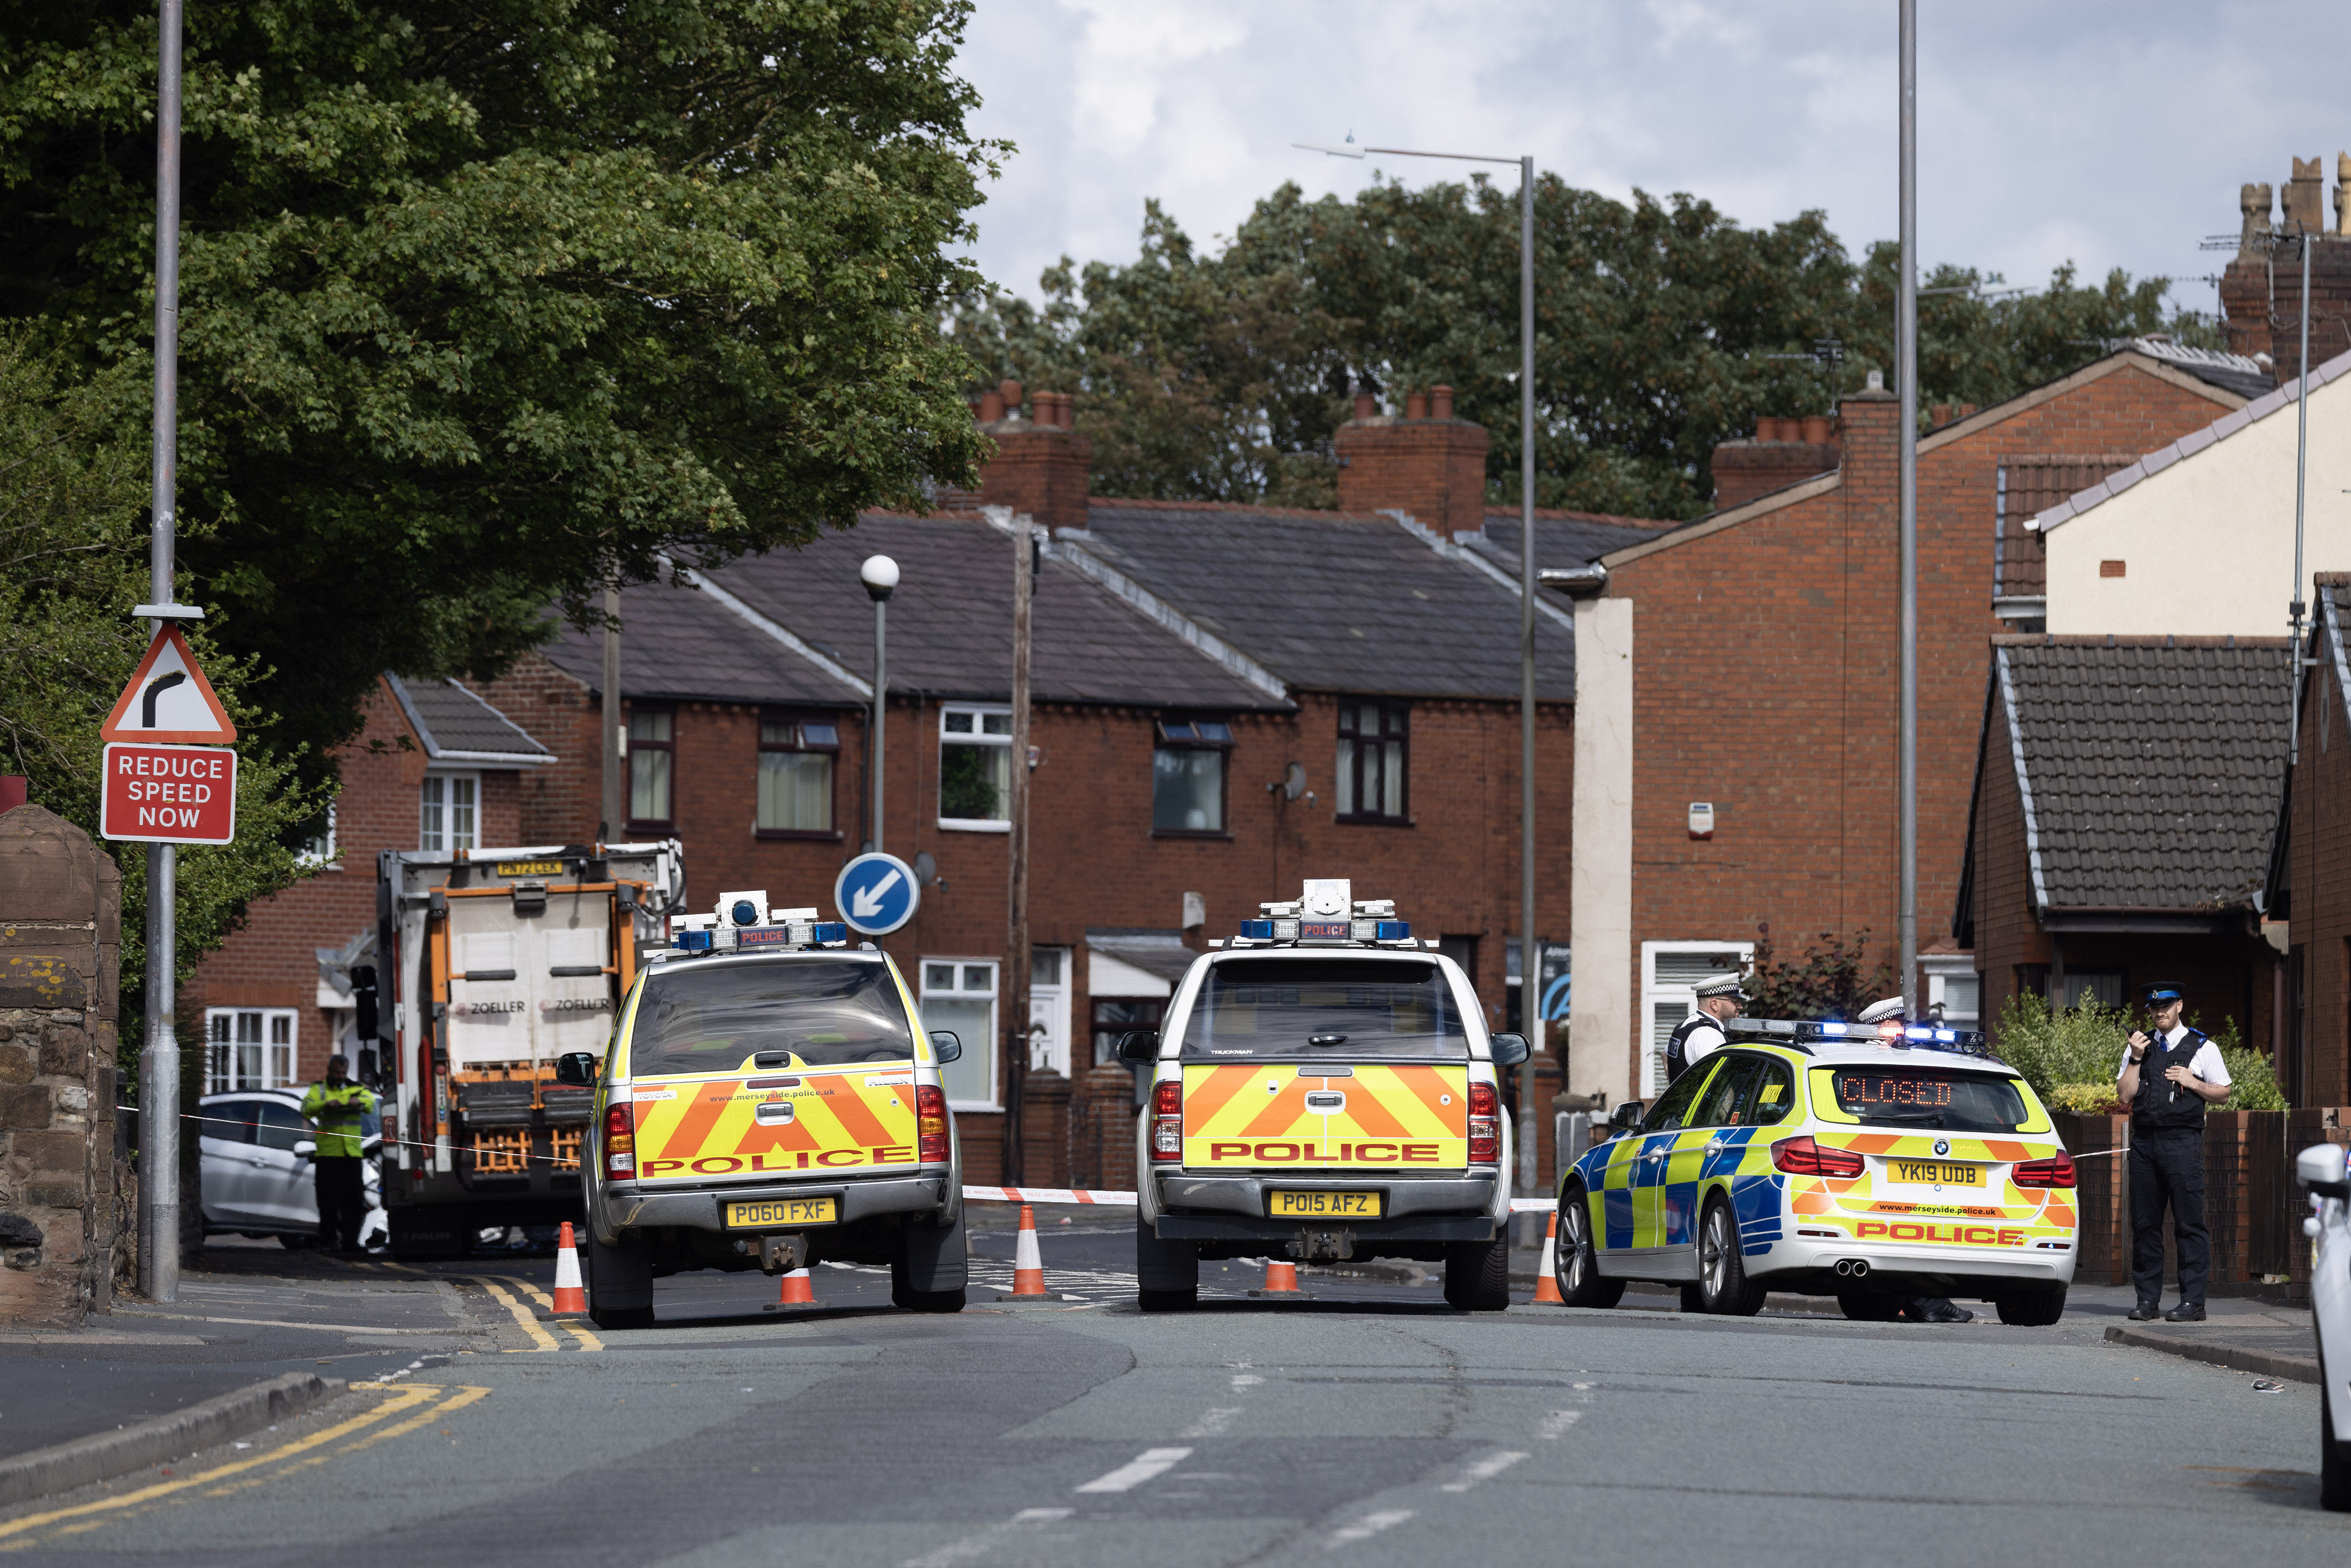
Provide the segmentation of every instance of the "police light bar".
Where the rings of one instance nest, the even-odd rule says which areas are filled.
[[[1415,946],[1409,922],[1395,918],[1393,900],[1353,900],[1350,883],[1335,880],[1309,880],[1302,899],[1261,903],[1259,917],[1240,921],[1238,934],[1220,946],[1238,949],[1259,945]]]
[[[1896,1019],[1875,1025],[1830,1020],[1786,1020],[1736,1017],[1722,1024],[1727,1037],[1799,1041],[1818,1041],[1858,1046],[1875,1043],[1891,1049],[1924,1049],[1994,1058],[1994,1053],[1983,1033],[1929,1024],[1905,1024]]]
[[[707,953],[726,951],[778,951],[847,946],[850,939],[849,927],[842,922],[795,921],[771,925],[743,926],[720,926],[682,929],[675,934],[673,946],[679,953]]]

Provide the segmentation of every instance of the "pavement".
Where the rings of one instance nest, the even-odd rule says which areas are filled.
[[[1438,1281],[1308,1271],[1306,1301],[1251,1301],[1256,1265],[1207,1265],[1196,1312],[1144,1317],[1134,1309],[1129,1214],[1038,1208],[1052,1303],[1010,1304],[1012,1214],[975,1207],[972,1305],[952,1317],[896,1312],[883,1270],[819,1267],[816,1312],[768,1312],[777,1282],[758,1273],[676,1275],[657,1284],[657,1327],[622,1334],[544,1318],[552,1260],[503,1255],[402,1269],[242,1248],[208,1250],[172,1308],[126,1307],[72,1346],[9,1344],[4,1410],[74,1403],[52,1432],[153,1412],[179,1392],[299,1367],[350,1382],[339,1396],[235,1441],[0,1511],[0,1552],[43,1563],[362,1568],[486,1559],[552,1568],[720,1568],[782,1561],[941,1568],[977,1564],[1178,1564],[1551,1561],[1582,1552],[1652,1563],[1803,1563],[1900,1547],[1906,1564],[1979,1566],[1987,1554],[2121,1563],[2346,1548],[2351,1521],[2316,1509],[2318,1390],[2105,1338],[2130,1306],[2128,1290],[2080,1288],[2055,1328],[1851,1323],[1803,1298],[1774,1298],[1754,1320],[1682,1316],[1672,1296],[1631,1291],[1617,1310],[1459,1313],[1443,1304]],[[2167,1347],[2309,1346],[2307,1314],[2260,1302],[2216,1301],[2208,1324],[2158,1326]]]

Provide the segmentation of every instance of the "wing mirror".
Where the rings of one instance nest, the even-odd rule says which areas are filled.
[[[1516,1033],[1499,1033],[1491,1036],[1489,1047],[1492,1062],[1498,1068],[1514,1067],[1526,1061],[1531,1053],[1530,1043],[1523,1035]]]
[[[936,1061],[942,1065],[958,1061],[963,1051],[958,1035],[952,1030],[932,1030],[927,1032]]]
[[[556,1082],[561,1085],[590,1086],[595,1082],[597,1072],[597,1059],[590,1052],[569,1052],[559,1056],[556,1062]]]
[[[2303,1149],[2295,1159],[2295,1177],[2299,1185],[2318,1195],[2341,1199],[2351,1199],[2351,1179],[2346,1179],[2346,1148],[2342,1145],[2323,1144]]]
[[[1632,1101],[1621,1103],[1612,1112],[1607,1125],[1612,1134],[1618,1135],[1633,1131],[1640,1125],[1644,1113],[1643,1102]]]
[[[315,1140],[306,1138],[296,1141],[293,1145],[290,1151],[297,1158],[315,1156],[317,1146]]]
[[[1121,1037],[1118,1047],[1118,1057],[1121,1061],[1133,1065],[1149,1065],[1156,1061],[1159,1046],[1159,1036],[1154,1031],[1136,1030],[1127,1032]]]

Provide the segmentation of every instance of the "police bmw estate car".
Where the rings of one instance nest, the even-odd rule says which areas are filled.
[[[2007,1324],[2050,1325],[2061,1317],[2075,1261],[2074,1166],[2032,1088],[1969,1032],[1893,1022],[1879,1027],[1732,1019],[1729,1043],[1683,1074],[1642,1117],[1637,1103],[1620,1108],[1610,1134],[1564,1173],[1558,1192],[1557,1283],[1568,1305],[1613,1307],[1631,1280],[1680,1283],[1685,1310],[1743,1316],[1759,1311],[1768,1291],[1834,1294],[1852,1319],[1891,1320],[1909,1297],[1935,1295],[1988,1299]]]

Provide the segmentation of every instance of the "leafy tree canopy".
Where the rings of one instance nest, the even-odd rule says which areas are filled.
[[[1263,199],[1220,252],[1203,256],[1156,204],[1147,204],[1141,257],[1127,266],[1063,261],[1042,275],[1042,307],[1008,296],[967,298],[955,326],[987,374],[1075,392],[1095,443],[1097,493],[1330,505],[1336,493],[1330,439],[1356,386],[1389,395],[1443,382],[1456,388],[1457,412],[1489,430],[1491,494],[1514,502],[1519,489],[1520,222],[1517,189],[1479,180],[1409,189],[1395,182],[1310,202],[1291,184]],[[1665,518],[1707,510],[1713,445],[1751,429],[1756,415],[1823,412],[1875,368],[1891,374],[1896,247],[1880,243],[1856,264],[1818,212],[1750,229],[1687,194],[1620,202],[1540,176],[1535,200],[1537,502]],[[1991,403],[2072,371],[2104,353],[2106,341],[2166,329],[2216,346],[2209,322],[2163,311],[2168,279],[2111,275],[2101,287],[2080,286],[2069,266],[2036,293],[1997,293],[1998,277],[1949,265],[1928,274],[1925,287],[1970,289],[1921,300],[1921,402]],[[1840,346],[1833,362],[1813,357],[1829,341]]]
[[[668,0],[622,7],[538,0],[222,0],[187,12],[181,382],[184,595],[214,608],[215,633],[294,737],[340,739],[376,670],[490,673],[540,635],[550,600],[586,621],[597,586],[806,539],[874,503],[914,501],[925,478],[967,479],[982,446],[959,392],[971,371],[938,323],[978,277],[946,251],[968,237],[980,180],[1004,149],[967,133],[974,93],[950,72],[968,0]],[[144,0],[25,0],[0,36],[0,318],[30,321],[84,375],[132,364],[145,352],[152,308],[155,19]],[[124,432],[144,426],[144,386],[105,379]]]

